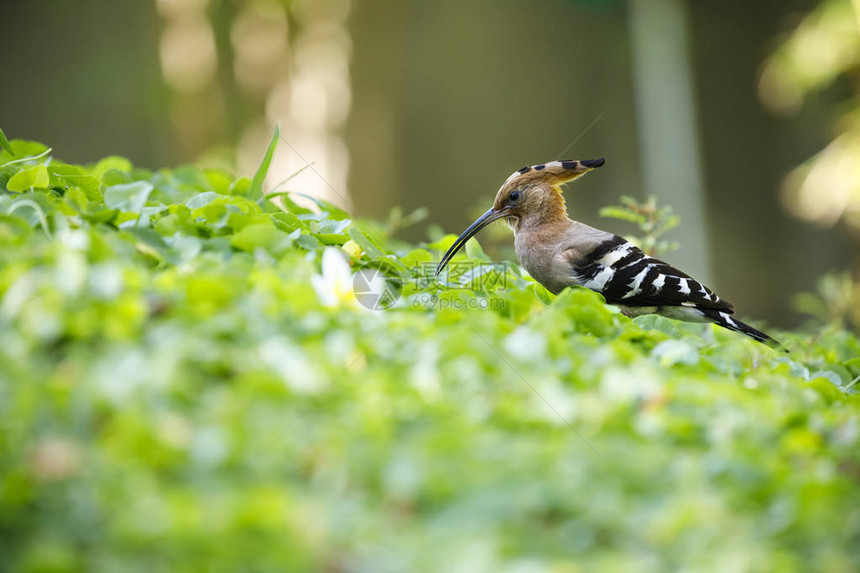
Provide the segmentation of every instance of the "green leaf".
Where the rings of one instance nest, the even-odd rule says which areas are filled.
[[[45,234],[50,238],[51,234],[45,214],[45,209],[37,201],[30,199],[21,199],[10,205],[6,212],[10,215],[14,212],[24,208],[24,217],[33,225],[40,224]]]
[[[209,185],[219,194],[230,194],[230,187],[233,183],[233,179],[227,172],[220,169],[207,169],[203,171],[203,173]]]
[[[273,199],[279,199],[279,201],[285,210],[298,215],[313,214],[314,212],[308,208],[300,206],[289,197],[290,192],[279,192],[275,193],[267,194],[267,199],[271,202],[276,204]]]
[[[433,257],[431,253],[424,249],[414,249],[401,259],[408,268],[419,267],[423,268],[424,265],[433,262]]]
[[[31,159],[37,159],[50,152],[52,150],[47,146],[38,142],[16,139],[9,141],[15,156],[20,159],[13,160],[16,162],[19,161],[25,161]]]
[[[227,194],[232,195],[238,195],[247,196],[251,184],[251,180],[246,177],[241,177],[234,180],[229,186],[227,190]]]
[[[363,233],[355,227],[351,227],[348,232],[351,239],[360,245],[363,251],[369,256],[377,259],[385,257],[385,253],[378,247],[376,243],[372,241]]]
[[[190,209],[199,209],[218,199],[220,196],[217,192],[211,191],[196,194],[186,201],[185,205]]]
[[[630,211],[626,208],[614,206],[601,207],[598,212],[599,216],[606,218],[613,218],[639,224],[643,223],[646,219],[644,217],[636,213]]]
[[[271,215],[272,220],[276,226],[287,233],[291,233],[294,231],[303,227],[302,221],[294,214],[290,212],[279,212]]]
[[[338,220],[348,219],[351,216],[347,212],[330,202],[299,192],[286,192],[285,194],[295,195],[306,199],[314,203],[329,219]]]
[[[106,172],[113,169],[127,173],[132,171],[133,167],[130,161],[125,158],[117,156],[110,156],[101,160],[92,168],[90,174],[100,180],[101,180]]]
[[[160,262],[175,262],[176,255],[165,242],[163,238],[154,230],[145,228],[129,228],[122,231],[122,235],[132,242],[139,252]]]
[[[130,183],[114,185],[104,190],[104,202],[107,207],[133,213],[140,213],[154,187],[151,183],[144,181],[137,181]]]
[[[244,251],[251,252],[258,248],[269,250],[277,250],[278,247],[283,246],[287,235],[271,224],[267,223],[259,223],[245,226],[242,230],[233,235],[230,240],[231,244],[236,248]]]
[[[50,181],[50,177],[46,165],[38,165],[33,167],[23,169],[12,176],[6,184],[8,190],[14,192],[24,192],[34,188],[47,188]]]
[[[319,240],[315,236],[308,234],[304,233],[300,233],[295,242],[302,248],[309,251],[317,250],[322,246]]]
[[[101,183],[106,187],[131,183],[132,179],[130,173],[113,168],[111,168],[104,172],[101,179]]]
[[[446,234],[437,240],[427,245],[429,248],[434,249],[442,253],[447,252],[454,243],[459,236],[452,234]]]
[[[10,143],[2,129],[0,129],[0,147],[9,154],[14,156],[15,154]]]
[[[92,224],[106,223],[115,219],[118,213],[118,210],[107,208],[102,202],[90,201],[83,190],[74,186],[68,190],[63,199],[64,204]]]
[[[257,200],[263,197],[263,185],[269,169],[280,135],[280,126],[276,125],[271,139],[263,159],[259,167],[252,180],[247,192],[247,196],[253,200]]]
[[[55,162],[47,166],[51,179],[50,185],[53,187],[79,187],[86,193],[88,198],[92,200],[97,200],[100,196],[99,191],[100,185],[98,180],[85,172],[78,167]]]
[[[318,222],[318,232],[326,234],[342,234],[348,228],[352,221],[348,219],[335,220],[327,219],[323,219]]]
[[[473,236],[465,245],[465,252],[467,257],[470,258],[485,260],[489,260],[487,256],[484,252],[477,238]]]
[[[317,238],[320,242],[326,245],[342,245],[346,243],[350,238],[341,234],[319,233],[314,233],[313,236]]]

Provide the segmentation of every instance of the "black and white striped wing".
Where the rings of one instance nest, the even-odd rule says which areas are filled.
[[[664,262],[648,256],[634,245],[622,237],[616,235],[597,246],[594,250],[578,257],[574,251],[567,251],[575,279],[582,286],[601,293],[609,303],[635,307],[685,306],[718,310],[729,313],[733,312],[733,307],[706,287],[688,275]]]

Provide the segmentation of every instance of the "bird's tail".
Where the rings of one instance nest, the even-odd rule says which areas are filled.
[[[699,310],[718,325],[727,329],[744,334],[752,338],[777,350],[788,353],[788,349],[779,342],[767,334],[758,330],[747,324],[733,317],[727,312],[714,309],[704,309],[700,308]]]

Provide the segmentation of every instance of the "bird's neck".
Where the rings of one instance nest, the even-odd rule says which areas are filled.
[[[565,242],[565,237],[569,235],[576,224],[567,217],[564,201],[559,195],[557,200],[550,198],[542,208],[529,211],[519,218],[514,228],[515,238],[515,249],[518,259],[532,277],[553,293],[558,293],[567,285],[554,266],[556,252]]]
[[[519,216],[512,225],[515,234],[531,234],[535,233],[545,236],[551,236],[556,233],[561,233],[567,230],[573,223],[568,217],[565,202],[560,190],[555,190],[556,192],[548,193],[544,196],[540,205]]]

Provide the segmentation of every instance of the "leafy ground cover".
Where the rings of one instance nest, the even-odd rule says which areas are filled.
[[[304,208],[293,193],[264,198],[261,187],[272,153],[252,180],[194,166],[149,172],[115,156],[87,166],[65,165],[41,144],[3,139],[0,157],[0,562],[3,570],[20,572],[133,571],[631,571],[853,571],[860,568],[860,403],[855,392],[860,374],[860,341],[841,328],[775,333],[793,352],[785,356],[730,332],[648,316],[630,321],[589,291],[573,289],[553,298],[513,265],[492,266],[474,242],[441,283],[432,278],[433,265],[455,237],[409,246],[323,202]],[[352,295],[352,272],[379,267],[400,277],[400,296],[383,311],[366,310]]]

